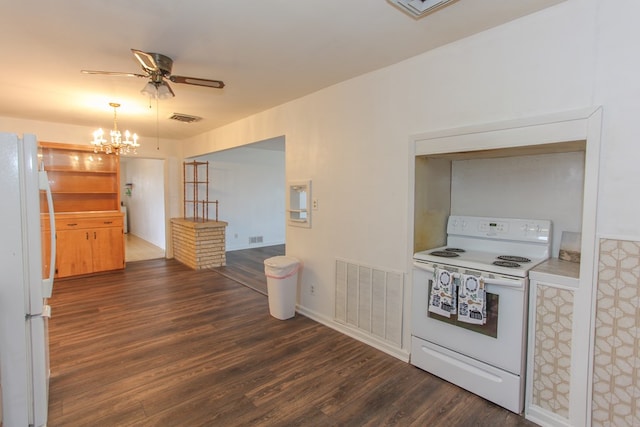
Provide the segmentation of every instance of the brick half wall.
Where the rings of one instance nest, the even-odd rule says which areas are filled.
[[[226,265],[226,260],[225,235],[227,223],[222,221],[205,221],[197,222],[188,218],[171,218],[172,230],[172,237],[174,256],[175,259],[193,269],[201,269],[224,266]]]

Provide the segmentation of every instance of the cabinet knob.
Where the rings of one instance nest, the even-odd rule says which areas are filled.
[[[104,224],[111,224],[114,222],[112,221],[104,221]]]
[[[71,227],[72,226],[77,226],[77,223],[69,223],[66,225]]]

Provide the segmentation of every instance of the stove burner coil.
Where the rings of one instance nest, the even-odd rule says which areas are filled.
[[[446,251],[434,251],[429,254],[435,256],[440,257],[448,257],[450,258],[459,256],[459,254],[455,252],[444,250]]]
[[[445,251],[449,252],[453,252],[462,253],[467,252],[463,249],[459,248],[446,248]]]
[[[502,261],[494,261],[492,264],[497,266],[511,268],[515,268],[520,267],[520,264],[510,261],[504,261],[500,260]]]
[[[504,256],[498,256],[497,259],[505,261],[510,261],[516,263],[526,263],[531,262],[531,260],[527,258],[523,257],[506,255],[502,255]]]

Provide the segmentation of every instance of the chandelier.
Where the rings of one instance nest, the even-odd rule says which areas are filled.
[[[103,152],[107,154],[114,154],[118,155],[131,153],[136,155],[136,149],[141,146],[137,143],[138,137],[136,133],[132,134],[127,130],[124,134],[124,141],[122,133],[117,129],[117,109],[121,105],[117,103],[111,103],[109,104],[114,110],[114,124],[113,130],[110,131],[110,139],[108,142],[104,137],[104,132],[101,128],[93,132],[93,139],[91,143],[94,147],[94,153]]]

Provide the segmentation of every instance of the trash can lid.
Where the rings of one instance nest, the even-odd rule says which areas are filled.
[[[264,260],[264,265],[273,268],[286,268],[294,266],[299,263],[298,259],[288,256],[275,256]]]

